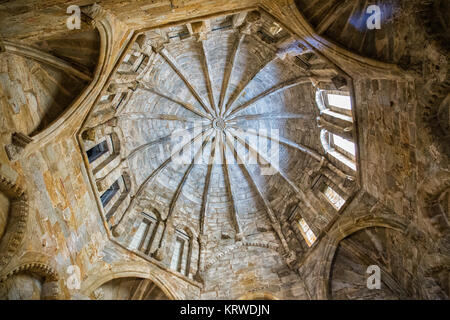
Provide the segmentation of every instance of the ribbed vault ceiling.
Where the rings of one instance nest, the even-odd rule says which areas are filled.
[[[232,28],[232,16],[210,20],[211,30],[205,40],[190,35],[185,26],[147,32],[146,37],[153,48],[158,48],[152,67],[141,81],[139,87],[119,117],[128,153],[135,152],[130,161],[130,171],[137,186],[142,188],[141,202],[150,203],[166,219],[168,215],[176,219],[180,218],[193,230],[201,230],[201,216],[205,215],[204,233],[213,238],[234,237],[238,233],[256,239],[261,233],[272,232],[273,221],[301,191],[308,169],[318,163],[299,149],[300,145],[320,149],[319,129],[315,120],[319,112],[314,102],[315,90],[310,78],[331,77],[334,73],[315,55],[309,61],[312,66],[308,71],[300,67],[291,55],[282,60],[277,53],[288,42],[289,34],[263,15],[257,26],[259,31],[246,34],[244,26]],[[250,133],[266,129],[269,136],[278,132],[284,143],[279,144],[279,160],[269,155],[275,146],[272,139],[260,136],[260,141],[267,144],[268,148],[259,147],[260,162],[236,164],[236,159],[247,159],[249,151],[258,147],[248,138],[256,136]],[[190,154],[185,153],[187,161],[180,165],[170,159],[172,153],[185,144],[193,146]],[[261,175],[265,160],[272,162],[277,169],[273,175]],[[184,142],[173,138],[174,132],[180,132]],[[193,141],[202,131],[205,135]],[[273,233],[273,242],[279,241]],[[249,132],[245,135],[237,130]],[[207,166],[212,159],[213,165]]]

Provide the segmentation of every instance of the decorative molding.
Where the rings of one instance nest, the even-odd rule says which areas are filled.
[[[64,134],[69,136],[75,133],[87,116],[93,104],[100,94],[108,78],[116,57],[117,57],[117,44],[121,38],[126,36],[126,32],[121,32],[115,29],[121,28],[121,23],[115,19],[113,15],[105,11],[95,4],[91,6],[86,6],[82,8],[82,13],[93,19],[92,23],[96,28],[100,36],[100,43],[99,58],[96,70],[89,85],[85,89],[71,105],[64,112],[64,113],[44,130],[33,136],[33,142],[26,148],[24,156],[31,153],[57,138],[59,136]]]
[[[0,278],[0,282],[3,282],[12,276],[22,272],[29,271],[37,274],[44,277],[46,282],[54,282],[59,280],[59,277],[57,273],[54,268],[44,263],[40,262],[33,262],[29,263],[25,263],[20,265],[16,267]]]
[[[298,9],[294,0],[285,0],[276,2],[268,0],[262,0],[260,6],[260,10],[279,21],[285,21],[287,20],[293,22],[288,26],[283,23],[282,27],[294,34],[298,37],[304,39],[308,39],[304,43],[310,49],[316,50],[320,49],[327,58],[332,60],[333,62],[341,67],[350,62],[354,67],[353,76],[364,75],[370,74],[384,79],[387,78],[395,80],[403,80],[412,78],[413,77],[394,64],[386,63],[356,54],[339,45],[332,43],[317,33]]]
[[[450,171],[441,171],[433,176],[431,176],[419,187],[418,198],[422,201],[420,201],[422,213],[430,222],[436,231],[442,234],[449,230],[450,230],[450,223],[448,213],[446,214],[440,204],[441,198],[446,192],[450,192]]]
[[[88,70],[84,70],[79,67],[75,67],[66,61],[48,53],[34,48],[27,45],[26,44],[16,43],[7,40],[3,40],[3,47],[6,53],[14,54],[20,56],[31,59],[36,61],[50,66],[56,68],[76,77],[84,81],[92,81],[92,76]]]
[[[330,277],[333,259],[340,242],[341,241],[352,234],[363,229],[373,227],[382,227],[396,230],[408,236],[415,238],[420,232],[418,229],[405,219],[393,214],[388,213],[379,206],[375,206],[375,212],[368,214],[364,212],[360,215],[356,216],[350,216],[342,217],[322,239],[321,241],[324,245],[322,246],[319,261],[323,262],[319,265],[318,278],[316,290],[316,299],[330,299]]]
[[[280,250],[279,246],[273,243],[268,242],[264,241],[240,241],[232,245],[226,247],[215,255],[205,263],[204,270],[201,271],[201,274],[203,274],[207,271],[216,263],[221,259],[229,254],[233,251],[239,248],[244,247],[257,247],[266,248],[275,251],[280,254]]]
[[[8,221],[4,235],[0,240],[0,269],[4,269],[11,260],[14,255],[16,255],[18,248],[22,245],[27,227],[29,211],[27,194],[24,190],[3,176],[0,176],[0,192],[4,193],[10,202],[10,211],[8,217]]]
[[[171,278],[171,273],[166,273],[162,270],[158,270],[158,266],[152,264],[147,262],[127,261],[105,266],[105,263],[99,263],[92,268],[90,272],[82,283],[80,293],[85,296],[91,296],[96,290],[109,281],[120,278],[132,277],[148,279],[155,283],[164,293],[170,300],[181,300],[186,297],[180,296],[179,290],[176,290],[176,280],[173,284],[175,278]]]
[[[41,299],[46,300],[57,300],[61,293],[58,281],[59,281],[59,277],[56,271],[50,266],[44,263],[38,262],[32,262],[30,263],[24,263],[14,268],[5,275],[0,278],[0,283],[3,282],[17,274],[24,272],[31,272],[43,277],[44,281],[42,285],[41,295]]]

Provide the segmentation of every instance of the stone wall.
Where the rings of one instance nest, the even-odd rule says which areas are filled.
[[[249,246],[241,246],[235,249],[231,248],[213,264],[209,268],[205,275],[205,287],[202,292],[201,299],[238,299],[248,295],[254,294],[260,296],[267,294],[279,299],[309,299],[304,289],[304,285],[296,273],[290,270],[278,253],[272,249]],[[227,247],[223,248],[226,252]]]

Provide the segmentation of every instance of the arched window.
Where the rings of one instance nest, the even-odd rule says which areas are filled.
[[[113,216],[116,212],[118,208],[129,194],[130,190],[130,180],[128,174],[122,174],[100,197],[103,206],[106,213],[106,219],[109,223]]]
[[[90,166],[92,170],[93,175],[98,178],[107,174],[102,171],[110,171],[109,165],[110,166],[115,164],[111,164],[113,160],[119,156],[120,152],[120,146],[119,139],[116,133],[113,133],[104,136],[96,141],[85,140],[85,146],[87,150],[86,152]],[[100,134],[104,134],[101,131]]]
[[[103,112],[107,111],[110,108],[117,110],[127,102],[129,96],[130,96],[128,92],[124,91],[125,92],[120,92],[114,93],[107,95],[103,95],[97,105],[96,111]]]
[[[145,35],[141,34],[143,35],[139,35],[137,39],[133,45],[131,50],[125,57],[118,69],[118,72],[123,73],[141,73],[145,68],[149,62],[150,59],[148,55],[143,52],[145,48]]]
[[[336,93],[328,92],[326,95],[326,101],[325,103],[327,107],[333,111],[335,111],[341,113],[345,113],[350,110],[352,110],[351,101],[351,99],[347,92],[342,92]]]
[[[327,111],[349,116],[352,116],[352,106],[350,94],[348,91],[326,90],[322,90],[318,89],[316,93],[316,102],[322,113]]]
[[[310,247],[314,244],[317,239],[316,235],[314,233],[306,222],[301,216],[298,221],[298,226],[300,231],[308,246],[309,247]]]
[[[336,211],[340,211],[343,206],[348,198],[348,196],[339,186],[335,184],[336,180],[330,179],[329,175],[319,173],[314,179],[312,183],[312,189],[315,195],[322,199],[326,200]]]
[[[144,61],[145,57],[146,56],[136,50],[132,50],[131,52],[126,55],[120,66],[118,71],[121,72],[136,72],[140,69],[139,68]]]
[[[329,137],[330,146],[331,146],[347,156],[352,159],[355,160],[356,152],[354,143],[352,141],[345,139],[338,135],[334,134],[330,134]]]
[[[101,142],[87,151],[86,153],[87,153],[89,163],[91,163],[98,159],[100,157],[105,154],[109,151],[108,144],[107,140],[105,138],[105,140]]]
[[[130,250],[136,250],[146,255],[150,255],[152,252],[154,242],[155,244],[155,239],[159,224],[159,220],[153,212],[149,213],[143,213],[136,219],[140,222],[130,244]]]
[[[321,132],[321,139],[322,145],[326,153],[331,155],[334,158],[345,165],[352,170],[356,172],[356,165],[355,148],[354,143],[339,136],[331,133],[324,129]]]
[[[345,199],[340,195],[334,189],[329,186],[327,186],[323,192],[325,196],[330,203],[335,209],[339,211],[345,203]]]
[[[353,129],[352,106],[350,94],[347,91],[323,90],[318,89],[316,93],[316,102],[320,111],[320,116],[318,119],[318,125],[323,129],[321,132],[321,141],[326,153],[331,155],[335,159],[342,163],[352,170],[356,172],[356,147],[353,140]]]
[[[116,180],[100,197],[103,207],[106,207],[114,196],[115,196],[120,189],[120,187],[119,180]]]
[[[192,247],[191,238],[188,234],[181,230],[176,229],[175,234],[175,240],[173,243],[172,253],[172,257],[170,263],[170,268],[173,270],[183,274],[189,277],[190,267],[191,251]]]

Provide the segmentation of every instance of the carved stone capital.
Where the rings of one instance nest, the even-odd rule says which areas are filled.
[[[235,240],[238,241],[243,241],[244,239],[244,237],[242,233],[239,233],[235,235]]]
[[[244,33],[242,34],[250,35],[256,33],[257,29],[259,29],[261,25],[261,14],[257,11],[253,11],[249,13],[248,13],[245,21],[239,28],[239,32]]]
[[[107,12],[99,5],[95,3],[94,4],[82,7],[81,10],[85,15],[94,20],[96,20],[104,18],[107,14]]]
[[[103,300],[104,298],[104,292],[102,288],[97,288],[99,289],[96,289],[93,293],[94,298],[97,300]]]
[[[347,79],[344,77],[340,75],[337,75],[331,79],[333,83],[337,90],[341,90],[343,88],[347,86]]]
[[[111,229],[113,236],[117,238],[118,237],[120,237],[121,233],[122,235],[124,231],[123,224],[118,224],[116,225]]]
[[[33,141],[33,139],[26,135],[21,133],[16,132],[12,134],[12,140],[11,144],[5,146],[5,148],[8,158],[13,161],[19,159],[20,155],[27,145]]]
[[[296,253],[292,250],[291,250],[285,254],[286,263],[287,263],[290,268],[294,267],[296,259]]]
[[[154,258],[159,261],[162,261],[164,258],[164,251],[162,247],[160,248],[159,248],[154,252],[153,257]]]
[[[194,278],[195,281],[202,283],[204,283],[204,272],[198,270],[196,274],[195,274],[193,278]]]
[[[108,90],[109,93],[112,94],[116,94],[122,92],[126,92],[130,90],[134,91],[138,88],[139,84],[137,81],[133,81],[131,82],[125,83],[113,82],[109,85]]]

